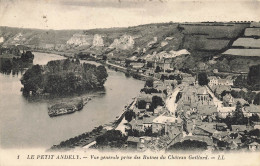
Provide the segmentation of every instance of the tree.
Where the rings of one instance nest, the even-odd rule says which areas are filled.
[[[151,108],[153,112],[153,109],[156,109],[158,105],[159,106],[163,106],[163,101],[161,97],[157,96],[153,96],[152,99],[152,101]]]
[[[125,115],[125,118],[129,123],[135,115],[136,114],[132,111],[127,111]]]
[[[152,132],[152,127],[149,127],[145,129],[144,135],[147,136],[154,136],[154,134]]]
[[[24,86],[24,92],[26,93],[30,91],[35,92],[36,92],[38,88],[43,88],[43,81],[42,70],[40,65],[34,65],[34,66],[26,71],[21,80],[21,82]]]
[[[227,143],[229,142],[223,141],[218,141],[217,144],[218,147],[227,148],[229,144]]]
[[[240,75],[239,76],[238,75],[234,81],[234,86],[241,88],[246,86],[247,85],[247,81],[244,76]]]
[[[250,121],[258,122],[259,121],[259,117],[258,114],[252,114],[251,118],[250,116]]]
[[[165,90],[164,88],[163,92],[167,97],[168,94],[166,88]]]
[[[250,131],[249,131],[248,135],[253,136],[255,136],[259,138],[260,136],[260,130],[259,129],[255,129]]]
[[[198,76],[198,81],[199,85],[204,86],[204,85],[208,85],[209,81],[209,80],[206,73],[204,71],[203,73],[199,73]]]
[[[155,73],[157,73],[161,72],[161,68],[158,66],[156,66]]]
[[[137,104],[138,109],[145,109],[146,107],[146,101],[142,100],[141,100],[139,101],[138,102],[138,106]]]
[[[147,79],[145,83],[145,87],[153,87],[153,80],[151,79]]]
[[[232,120],[233,126],[234,124],[237,125],[241,125],[245,124],[245,118],[242,111],[242,106],[240,102],[237,102],[236,109],[233,114]]]
[[[96,72],[97,77],[98,81],[102,84],[105,84],[103,83],[107,80],[106,79],[108,76],[106,68],[102,65],[100,65],[95,69],[97,69]]]
[[[224,120],[224,121],[227,126],[227,128],[231,130],[232,129],[231,124],[232,126],[232,118],[230,114],[227,116],[226,117]]]
[[[96,65],[90,64],[79,64],[78,62],[74,63],[68,59],[64,60],[49,61],[47,65],[43,66],[35,65],[30,69],[26,71],[21,80],[21,82],[24,86],[24,92],[39,92],[57,94],[69,94],[73,92],[78,92],[80,93],[87,90],[91,89],[102,88],[106,79],[108,75],[105,67],[101,65],[97,67]]]
[[[102,60],[106,61],[107,60],[107,56],[105,55],[103,55]]]
[[[75,62],[76,64],[80,64],[80,62],[79,58],[76,58]]]
[[[165,74],[162,74],[160,80],[165,81],[163,80],[167,79],[167,76],[163,75]]]
[[[258,93],[257,94],[254,99],[253,104],[258,105],[260,105],[260,92]]]
[[[254,65],[256,66],[251,66],[249,69],[249,71],[247,79],[247,84],[251,86],[251,88],[252,86],[254,90],[259,90],[260,86],[260,65]]]
[[[31,51],[26,51],[26,53],[22,53],[21,58],[23,62],[32,62],[34,58],[34,56]]]
[[[109,147],[121,148],[124,144],[126,140],[126,139],[125,135],[124,137],[121,131],[117,130],[110,130],[108,131],[103,135],[97,137],[96,140],[96,144],[98,147],[111,146]]]
[[[148,68],[152,68],[153,66],[154,65],[150,62],[147,62],[147,66]]]
[[[63,70],[68,70],[69,69],[70,61],[68,57],[64,62],[63,65]]]

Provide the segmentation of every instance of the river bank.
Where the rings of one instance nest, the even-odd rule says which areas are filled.
[[[73,137],[61,142],[57,145],[54,145],[50,148],[51,150],[70,149],[77,147],[83,147],[90,144],[90,143],[94,142],[97,137],[104,134],[109,130],[113,130],[117,128],[118,126],[122,121],[125,116],[125,114],[133,104],[135,100],[133,100],[130,104],[125,106],[125,108],[120,116],[116,117],[116,119],[108,124],[98,126],[100,127],[96,127],[90,132],[86,132],[77,136]],[[49,107],[49,115],[50,117],[68,114],[75,112],[82,109],[84,105],[83,106],[82,101],[74,99],[70,101],[57,103]],[[152,77],[144,75],[133,70],[134,69],[129,69],[109,63],[105,63],[107,62],[100,60],[102,61],[95,60],[94,62],[107,66],[110,69],[112,69],[117,72],[118,71],[133,76],[133,78],[140,80],[145,80],[148,78],[152,78]],[[60,52],[58,54],[66,57],[70,57]],[[57,55],[57,52],[52,52],[52,51],[49,53],[56,53]]]
[[[114,121],[109,123],[109,124],[100,125],[100,126],[94,128],[92,131],[83,133],[79,135],[64,141],[57,145],[54,145],[48,150],[53,151],[60,150],[64,150],[64,151],[73,149],[77,147],[79,147],[84,148],[84,147],[89,145],[95,141],[97,137],[103,135],[109,130],[115,130],[120,124],[125,116],[126,112],[130,110],[128,109],[131,108],[133,104],[135,104],[136,99],[134,98],[132,102],[130,104],[126,105],[121,115],[114,120]],[[94,146],[96,144],[94,144],[90,146]]]
[[[138,72],[131,68],[128,68],[111,63],[110,62],[98,59],[95,59],[94,62],[99,63],[106,66],[110,69],[112,69],[116,71],[119,71],[124,73],[128,76],[131,76],[136,79],[144,81],[148,79],[150,79],[159,80],[151,76],[148,76],[144,74]],[[39,50],[35,49],[34,51],[44,53],[56,54],[67,58],[73,58],[75,56],[75,52],[63,52],[59,51],[45,50]],[[83,60],[82,58],[81,60]],[[92,61],[91,59],[90,61]]]
[[[74,57],[74,53],[70,52],[72,53],[58,51],[48,50],[33,49],[32,48],[32,52],[37,52],[41,53],[54,54],[69,58],[70,57]]]
[[[130,77],[126,77],[124,73],[116,72],[113,70],[107,69],[109,75],[103,89],[78,95],[52,97],[50,96],[36,98],[32,96],[28,97],[25,97],[20,90],[22,87],[20,80],[23,73],[20,72],[16,75],[0,73],[0,87],[1,91],[0,96],[0,105],[2,106],[0,120],[0,129],[2,134],[1,141],[1,147],[6,148],[41,148],[48,149],[50,147],[70,138],[92,130],[96,127],[102,124],[109,124],[115,120],[115,117],[119,116],[128,101],[139,94],[140,90],[144,85],[144,82]],[[86,104],[81,111],[77,111],[67,116],[59,116],[51,119],[48,113],[48,107],[52,104],[64,98],[76,97],[90,97],[93,99]],[[33,64],[45,65],[50,61],[61,59],[66,59],[62,56],[51,54],[32,52],[35,56]],[[17,119],[13,120],[14,117],[20,117]],[[96,64],[96,62],[92,61],[90,63]],[[15,102],[15,104],[11,104],[10,101]],[[87,63],[89,61],[83,61]]]

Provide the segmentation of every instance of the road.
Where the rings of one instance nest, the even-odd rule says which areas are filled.
[[[223,106],[223,102],[218,99],[214,94],[208,87],[209,86],[205,86],[207,91],[211,96],[213,98],[213,102],[214,104],[218,109],[218,111],[220,107],[221,109]]]
[[[87,146],[85,146],[81,148],[88,149],[91,147],[91,146],[96,144],[96,141],[95,141],[91,142],[92,143],[85,145]]]
[[[179,93],[180,89],[179,87],[176,87],[173,91],[171,95],[171,96],[166,99],[166,106],[168,110],[173,114],[171,115],[175,115],[175,112],[177,107],[177,103],[175,103],[176,101],[177,94]]]
[[[126,67],[122,67],[122,66],[111,63],[107,61],[106,60],[106,64],[112,66],[116,67],[117,68],[123,69],[123,70],[127,71],[127,68]],[[146,78],[150,78],[152,77],[141,73],[137,73],[141,76]],[[137,71],[133,69],[129,69],[132,70],[134,72],[135,72]],[[153,79],[160,80],[156,78],[155,78]]]

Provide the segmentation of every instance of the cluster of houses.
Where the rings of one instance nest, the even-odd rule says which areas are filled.
[[[224,85],[229,86],[233,86],[233,80],[231,79],[223,79],[215,76],[211,76],[207,79],[209,79],[209,83],[208,84],[209,86]]]
[[[154,81],[153,88],[157,88],[162,91],[167,89],[168,95],[174,90],[171,86],[173,83],[181,89],[176,98],[177,107],[174,115],[171,113],[165,105],[159,106],[151,112],[149,108],[151,105],[153,96],[160,96],[165,101],[167,97],[162,93],[141,94],[137,99],[137,106],[139,101],[145,101],[146,105],[145,108],[140,109],[136,106],[133,110],[136,116],[133,120],[129,122],[129,130],[135,131],[139,133],[145,133],[149,130],[151,135],[140,134],[142,135],[132,135],[128,136],[127,143],[127,148],[143,151],[147,149],[154,150],[161,150],[166,149],[175,143],[187,140],[191,140],[206,142],[208,150],[224,150],[226,149],[235,150],[246,146],[248,150],[254,151],[260,149],[260,144],[256,141],[244,143],[241,139],[245,134],[255,129],[260,129],[260,123],[257,122],[252,125],[231,125],[231,130],[225,123],[221,123],[216,119],[220,118],[225,119],[228,115],[233,114],[236,108],[233,103],[244,101],[240,99],[235,99],[229,94],[220,100],[216,97],[211,88],[215,86],[233,86],[233,80],[227,80],[214,77],[210,77],[211,83],[207,86],[202,86],[198,85],[194,77],[186,76],[188,77],[183,77],[182,83],[178,85],[175,80]],[[260,107],[255,105],[244,105],[242,110],[245,117],[251,117],[256,114],[260,117]],[[230,101],[225,107],[223,104],[223,100]]]
[[[142,93],[137,97],[136,104],[132,111],[135,113],[135,117],[128,123],[127,133],[132,133],[128,135],[127,144],[127,148],[142,151],[147,149],[154,150],[164,150],[178,142],[182,142],[186,140],[206,142],[208,150],[223,150],[227,149],[234,150],[244,148],[254,151],[260,149],[259,141],[243,142],[242,140],[248,132],[256,129],[260,129],[260,123],[256,122],[252,125],[232,125],[229,127],[223,122],[227,116],[234,114],[237,102],[241,102],[243,115],[249,118],[255,115],[260,116],[260,107],[256,105],[250,104],[241,98],[234,98],[230,93],[233,87],[233,78],[222,78],[215,76],[208,76],[209,82],[207,86],[202,86],[198,85],[198,80],[190,74],[184,73],[174,69],[172,58],[163,58],[139,60],[132,58],[128,66],[137,71],[161,81],[154,81],[152,88],[157,89],[159,93]],[[162,98],[164,102],[172,95],[173,91],[177,87],[180,89],[175,100],[177,106],[174,113],[170,111],[166,104],[159,106],[151,111],[151,108],[154,96]],[[139,103],[146,103],[142,108],[138,108]],[[120,61],[116,64],[123,66],[125,63]],[[168,79],[173,76],[175,79]],[[156,71],[158,66],[160,70]],[[179,83],[178,79],[182,80]],[[167,93],[163,93],[165,90]],[[256,140],[254,137],[252,140]]]

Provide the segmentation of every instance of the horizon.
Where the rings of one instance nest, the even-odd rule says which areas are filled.
[[[116,28],[124,28],[148,24],[165,23],[204,22],[208,21],[212,22],[247,21],[260,21],[260,13],[258,12],[260,8],[260,1],[246,0],[237,2],[233,0],[227,2],[221,1],[214,1],[210,0],[200,1],[196,0],[194,1],[188,0],[184,1],[176,0],[172,1],[166,0],[131,0],[108,0],[110,1],[99,0],[95,1],[91,0],[78,0],[74,1],[70,0],[58,0],[54,1],[36,0],[38,1],[26,0],[23,1],[17,0],[10,1],[6,0],[2,0],[0,3],[0,26],[29,29],[52,30],[82,30]]]
[[[17,27],[9,26],[1,26],[0,24],[0,29],[1,27],[12,28],[23,29],[32,30],[36,30],[55,31],[65,31],[69,30],[73,31],[88,30],[96,30],[111,29],[128,28],[136,27],[141,26],[156,24],[194,24],[196,23],[201,24],[206,23],[204,24],[211,23],[215,23],[232,24],[240,24],[254,22],[259,22],[260,24],[260,21],[219,21],[215,22],[211,21],[193,22],[175,22],[169,21],[171,22],[161,22],[153,23],[141,24],[132,26],[120,27],[115,27],[101,28],[85,29],[48,29],[32,28]]]

